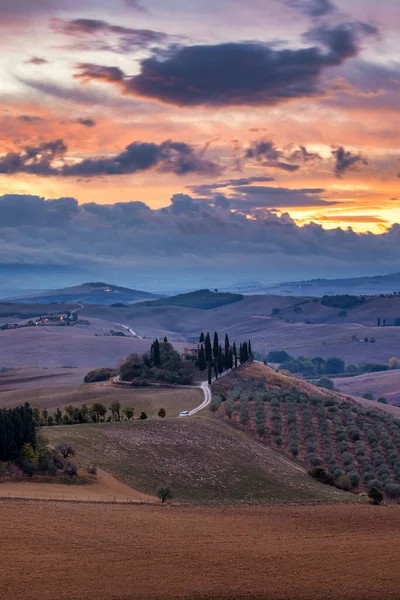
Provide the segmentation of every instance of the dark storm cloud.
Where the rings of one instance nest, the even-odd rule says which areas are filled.
[[[331,27],[322,25],[313,29],[306,34],[306,41],[319,44],[295,50],[286,49],[257,42],[242,42],[211,45],[198,45],[174,48],[165,55],[155,54],[149,58],[142,60],[140,73],[130,78],[124,75],[119,69],[116,77],[99,77],[103,69],[110,69],[99,65],[93,65],[78,76],[86,80],[101,78],[112,83],[117,83],[125,93],[152,98],[163,102],[180,106],[268,105],[272,106],[286,100],[321,95],[320,76],[328,68],[341,65],[348,59],[357,55],[361,39],[377,32],[373,27],[360,23],[346,23]]]
[[[285,0],[286,4],[298,10],[307,16],[314,18],[322,17],[336,12],[336,7],[331,0]]]
[[[91,128],[96,126],[96,121],[92,120],[94,119],[86,118],[81,118],[77,120],[77,123],[86,127],[87,127]]]
[[[323,159],[318,153],[309,152],[306,147],[301,145],[290,154],[290,159],[295,161],[299,161],[307,163],[308,162],[313,162],[318,161]]]
[[[179,39],[182,41],[185,38],[173,38],[163,32],[145,29],[130,28],[117,25],[113,25],[103,20],[99,20],[83,18],[71,20],[65,20],[57,18],[51,20],[50,25],[52,30],[57,33],[65,35],[74,39],[69,47],[73,50],[104,51],[113,51],[123,53],[129,53],[135,50],[143,50],[143,49],[175,42]]]
[[[322,200],[318,195],[326,191],[321,188],[291,189],[275,187],[251,186],[239,186],[232,189],[233,195],[229,200],[230,207],[239,210],[266,208],[274,209],[287,208],[316,207],[326,207],[336,205],[338,202]]]
[[[298,227],[288,214],[279,215],[267,209],[252,212],[249,220],[243,206],[233,213],[221,202],[214,206],[179,193],[172,198],[171,204],[163,209],[153,210],[141,202],[116,203],[112,205],[78,204],[73,197],[47,201],[40,197],[11,195],[0,197],[0,262],[57,262],[82,266],[93,264],[114,269],[117,261],[121,269],[139,265],[144,269],[159,267],[161,256],[163,268],[174,269],[184,266],[193,270],[202,264],[218,276],[225,276],[227,268],[237,269],[239,264],[248,271],[268,274],[271,265],[279,272],[290,267],[302,276],[314,266],[321,265],[330,272],[346,269],[349,265],[371,269],[387,268],[387,256],[391,257],[392,268],[400,268],[400,225],[395,225],[381,235],[365,234],[340,229],[326,230],[315,223]]]
[[[43,143],[35,147],[27,146],[20,153],[12,152],[0,158],[0,174],[28,173],[45,176],[63,176],[92,177],[131,174],[153,168],[178,175],[193,173],[215,176],[220,174],[222,170],[218,164],[207,159],[196,148],[185,143],[168,140],[160,144],[135,142],[127,146],[123,152],[110,157],[86,159],[72,164],[66,162],[67,147],[61,139],[56,141]],[[54,160],[62,160],[64,164],[60,165],[53,165]]]
[[[358,164],[368,165],[368,161],[363,157],[359,154],[355,154],[349,151],[347,151],[341,146],[331,152],[335,159],[335,175],[340,178],[347,170],[354,166]]]

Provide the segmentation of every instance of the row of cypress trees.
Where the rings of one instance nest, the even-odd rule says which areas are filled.
[[[30,444],[34,449],[36,446],[36,430],[32,410],[28,403],[24,405],[13,409],[0,409],[0,461],[6,461],[14,459],[18,457],[24,444]]]
[[[225,371],[234,367],[237,368],[238,364],[242,364],[253,358],[252,352],[251,341],[240,343],[238,353],[235,341],[231,347],[228,334],[225,335],[224,347],[220,344],[218,333],[214,331],[213,342],[211,342],[211,338],[208,331],[206,335],[202,332],[199,339],[198,359],[197,363],[200,371],[204,371],[208,368],[208,379],[210,384],[211,382],[213,369],[216,378]]]

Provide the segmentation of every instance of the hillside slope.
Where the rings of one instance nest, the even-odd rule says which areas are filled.
[[[383,490],[391,498],[400,499],[400,421],[377,407],[362,408],[350,397],[317,388],[307,382],[278,374],[265,365],[257,363],[243,366],[213,385],[213,401],[210,407],[219,417],[234,426],[248,432],[268,446],[273,447],[308,469],[322,465],[334,481],[344,489],[367,488],[373,485]]]
[[[118,286],[101,282],[93,282],[62,289],[57,289],[39,292],[32,295],[26,295],[10,299],[14,302],[25,303],[34,303],[32,302],[47,304],[58,302],[93,304],[104,304],[109,305],[115,303],[124,303],[135,302],[141,300],[155,298],[156,296],[150,293],[142,291]]]
[[[216,419],[196,417],[188,419],[136,422],[128,425],[122,424],[89,425],[49,428],[45,431],[52,444],[68,441],[73,443],[77,450],[77,456],[83,465],[93,462],[131,486],[145,493],[153,494],[163,484],[170,485],[178,502],[188,502],[197,504],[220,503],[230,504],[241,503],[271,503],[342,500],[350,499],[338,490],[319,485],[301,470],[272,450],[260,444]]]
[[[244,298],[241,294],[237,294],[214,292],[207,289],[203,289],[192,292],[145,302],[141,302],[140,306],[156,307],[157,306],[174,306],[204,310],[208,310],[217,308],[221,306],[228,305],[238,302]]]

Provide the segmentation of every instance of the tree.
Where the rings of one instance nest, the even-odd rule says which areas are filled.
[[[134,414],[134,408],[130,407],[125,407],[123,410],[123,414],[125,415],[128,420],[130,420],[133,418]]]
[[[228,370],[230,367],[230,354],[231,350],[230,345],[228,334],[226,334],[225,337],[225,341],[224,358],[224,362],[225,370]]]
[[[217,359],[219,354],[219,346],[218,333],[216,332],[214,332],[213,349],[213,355],[214,359]]]
[[[62,412],[59,407],[57,409],[54,414],[54,419],[57,425],[60,425],[62,422]]]
[[[163,419],[166,417],[166,412],[164,408],[160,408],[160,410],[158,412],[158,416]]]
[[[104,419],[104,418],[107,413],[107,409],[103,404],[99,403],[94,403],[92,407],[91,408],[91,412],[95,414],[97,418],[96,420]]]
[[[172,499],[173,498],[173,494],[172,489],[165,485],[158,490],[157,495],[161,500],[162,504],[165,504],[168,499]]]
[[[115,401],[111,404],[110,409],[113,421],[120,421],[121,416],[120,413],[121,408],[121,404],[119,401]]]
[[[222,374],[224,372],[225,366],[225,358],[222,349],[221,345],[219,348],[218,361],[218,370],[219,374]]]
[[[42,410],[41,423],[45,425],[47,422],[48,416],[49,416],[47,408],[45,408]]]
[[[213,362],[212,361],[212,349],[211,344],[210,335],[208,332],[205,338],[205,344],[204,342],[206,361],[209,363]]]
[[[201,332],[199,340],[200,345],[201,344],[203,344],[205,340],[204,332]]]
[[[369,488],[368,492],[368,496],[371,500],[373,505],[379,505],[382,503],[383,499],[383,494],[375,487],[373,486]]]
[[[166,343],[168,343],[168,341],[167,337],[164,337],[164,338],[163,342]]]
[[[325,367],[325,372],[328,374],[333,374],[331,375],[343,373],[345,372],[345,364],[343,360],[339,358],[335,357],[331,357],[326,360]]]
[[[374,400],[374,397],[372,393],[365,393],[363,396],[364,399],[371,400],[371,401]]]
[[[75,456],[76,452],[74,447],[69,443],[64,442],[59,444],[56,448],[56,449],[63,457],[65,459],[69,458],[71,456]]]
[[[270,351],[267,355],[266,359],[268,363],[278,363],[280,364],[289,361],[293,360],[293,357],[289,355],[286,351],[280,350],[276,350],[278,351]]]
[[[248,359],[253,360],[253,355],[252,351],[251,342],[249,339],[248,344]]]
[[[198,354],[198,367],[200,371],[205,371],[207,366],[205,353],[203,344],[202,343],[199,351]]]
[[[237,368],[238,364],[238,360],[236,344],[234,341],[233,348],[233,355],[235,368]]]
[[[159,367],[161,366],[160,347],[158,339],[156,339],[153,344],[152,348],[153,360],[154,366]]]
[[[209,363],[208,366],[208,384],[211,385],[212,381],[212,370],[211,363]]]
[[[392,357],[389,361],[389,368],[394,370],[396,369],[400,369],[400,359],[396,357]]]
[[[147,420],[148,418],[148,417],[146,413],[142,411],[139,418],[140,418],[141,421]]]
[[[378,403],[387,404],[388,404],[388,403],[385,397],[379,397],[377,401]]]
[[[233,364],[234,364],[233,360],[233,356],[232,349],[230,349],[229,354],[229,369],[233,369]]]

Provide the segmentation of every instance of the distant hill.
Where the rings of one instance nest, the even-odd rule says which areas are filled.
[[[232,304],[243,300],[244,296],[240,294],[235,294],[219,292],[213,292],[207,289],[203,289],[192,292],[145,302],[138,303],[138,306],[154,307],[157,306],[174,307],[181,307],[205,310],[214,309],[226,305]]]
[[[101,282],[89,282],[82,285],[59,289],[43,291],[28,295],[10,299],[15,302],[24,303],[39,303],[43,304],[62,303],[72,303],[81,302],[84,304],[95,304],[104,305],[133,303],[139,300],[149,299],[158,297],[153,294],[146,292],[118,286]]]
[[[353,278],[331,279],[316,279],[293,282],[285,282],[275,285],[269,286],[265,286],[258,288],[257,293],[284,295],[309,296],[322,296],[328,294],[337,294],[350,293],[360,295],[372,295],[392,293],[400,291],[400,273],[392,273],[394,274],[372,276]]]

